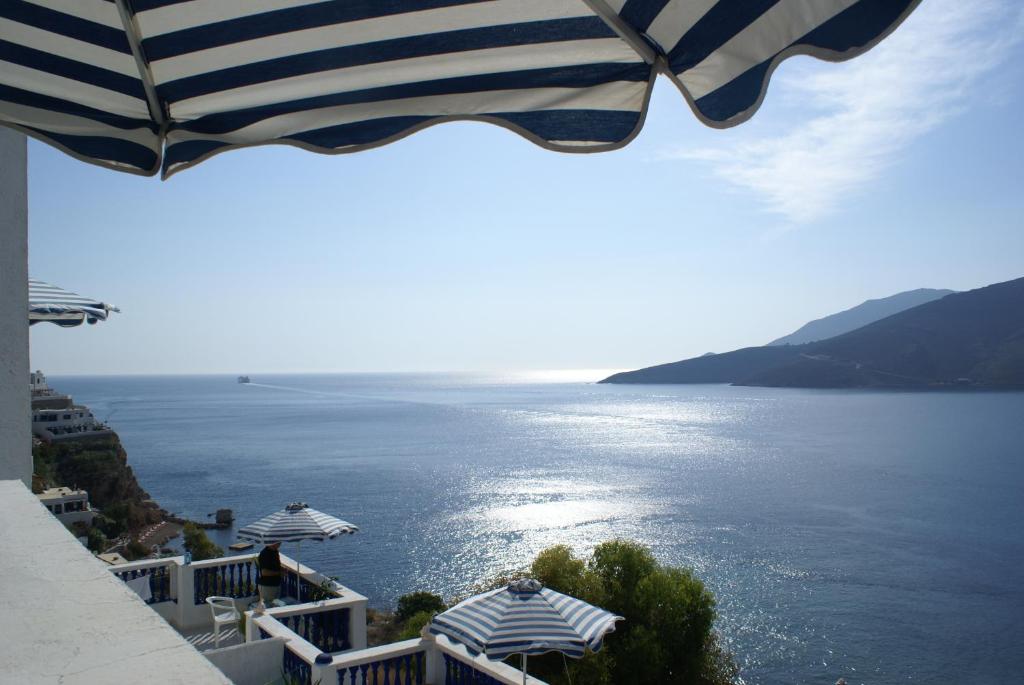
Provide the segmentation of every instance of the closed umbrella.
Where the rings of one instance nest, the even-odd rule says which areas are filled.
[[[484,653],[489,659],[500,660],[512,654],[522,654],[523,684],[527,679],[527,656],[557,651],[574,658],[581,658],[588,649],[595,652],[600,650],[604,636],[614,630],[616,622],[624,619],[607,611],[545,587],[538,580],[522,579],[498,589],[469,598],[435,617],[429,625],[430,632],[444,635],[464,645],[473,653]]]
[[[99,321],[105,321],[110,312],[120,312],[118,308],[93,298],[89,298],[37,279],[29,278],[28,320],[30,325],[46,321],[65,327],[79,326],[83,323],[94,324]]]
[[[238,532],[238,537],[264,545],[276,542],[296,542],[298,546],[296,556],[297,571],[301,581],[301,542],[305,540],[316,540],[321,541],[334,538],[344,534],[354,534],[359,528],[353,524],[308,507],[305,503],[296,502],[288,505],[283,509],[242,528]]]
[[[341,0],[222,0],[186,3],[179,0],[49,1],[0,2],[0,24],[4,27],[0,62],[0,122],[53,145],[78,158],[117,170],[168,176],[226,150],[268,143],[286,144],[325,153],[351,152],[388,143],[428,126],[451,120],[478,120],[503,126],[548,149],[579,152],[611,150],[625,145],[640,132],[656,76],[662,74],[675,84],[700,120],[713,127],[729,127],[748,119],[762,102],[771,73],[782,60],[799,53],[837,62],[866,52],[906,17],[920,0],[788,0],[765,2],[726,0],[391,0],[384,2]]]

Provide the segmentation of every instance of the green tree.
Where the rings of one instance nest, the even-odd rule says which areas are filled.
[[[183,544],[184,548],[190,552],[194,561],[209,559],[223,556],[223,550],[211,541],[204,530],[191,522],[187,522],[184,526],[183,532],[184,540]]]
[[[569,546],[561,545],[542,550],[528,569],[504,573],[474,587],[474,594],[503,586],[516,579],[530,576],[552,589],[581,599],[625,618],[604,640],[603,649],[576,661],[556,652],[529,657],[529,673],[554,685],[584,684],[589,685],[731,685],[739,681],[739,671],[732,654],[723,646],[714,630],[715,599],[690,569],[661,566],[647,547],[634,541],[613,540],[597,546],[588,560],[577,557]],[[415,637],[437,607],[422,607],[418,603],[441,599],[429,593],[412,593],[399,600],[399,614],[414,607],[422,613],[409,612],[401,637]]]
[[[641,580],[658,570],[658,565],[649,549],[637,542],[617,539],[602,544],[596,547],[588,565],[598,578],[604,593],[602,607],[626,618],[636,618],[638,613],[637,593]]]
[[[400,622],[406,623],[413,616],[424,612],[432,614],[444,611],[447,607],[441,596],[423,590],[402,595],[398,600],[396,614],[396,619]]]
[[[529,662],[531,673],[555,685],[570,683],[644,685],[649,683],[691,685],[727,685],[737,681],[738,670],[731,654],[722,647],[713,629],[715,616],[713,596],[690,570],[660,566],[648,548],[633,541],[613,540],[597,546],[589,560],[579,559],[567,545],[552,547],[540,553],[530,568],[530,574],[546,586],[604,608],[624,618],[606,639],[602,651],[579,660],[567,659],[556,653],[532,657]]]
[[[658,663],[665,673],[665,682],[698,683],[703,670],[704,650],[715,618],[714,599],[701,582],[688,569],[658,568],[639,581],[636,594],[636,620],[656,634],[662,653]]]

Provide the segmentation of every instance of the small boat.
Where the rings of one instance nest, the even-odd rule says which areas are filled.
[[[243,375],[238,377],[237,382],[241,384],[247,384],[251,382],[249,376]]]

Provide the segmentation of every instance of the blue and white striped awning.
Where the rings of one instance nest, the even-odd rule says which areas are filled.
[[[82,296],[37,279],[29,278],[28,320],[30,325],[45,321],[51,322],[63,327],[74,327],[86,322],[90,324],[106,320],[110,312],[119,312],[118,308],[98,300]]]
[[[512,654],[534,655],[554,651],[576,658],[582,657],[588,649],[595,652],[600,650],[604,636],[615,629],[615,623],[623,618],[585,602],[544,587],[536,580],[520,580],[502,588],[469,598],[435,617],[428,627],[432,633],[445,635],[464,645],[473,653],[482,653],[493,660],[501,660]]]
[[[545,148],[563,151],[602,151],[624,146],[640,131],[655,75],[662,72],[678,85],[698,118],[714,127],[730,126],[749,118],[759,106],[772,70],[785,58],[799,53],[839,61],[866,51],[906,17],[919,0],[5,0],[0,3],[0,122],[50,143],[79,158],[114,169],[166,177],[227,149],[271,143],[289,144],[320,152],[350,152],[384,144],[436,123],[459,119],[480,120],[506,126]]]
[[[263,544],[278,542],[299,542],[309,540],[317,540],[322,541],[358,531],[358,527],[350,523],[311,508],[302,503],[291,503],[283,510],[270,515],[238,530],[239,538]]]

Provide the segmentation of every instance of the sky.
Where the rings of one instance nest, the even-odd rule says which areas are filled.
[[[1024,276],[1024,145],[1019,113],[1024,109],[1024,11],[1016,0],[926,0],[888,39],[860,58],[839,65],[797,56],[777,69],[760,112],[740,127],[716,131],[698,122],[675,87],[665,81],[656,86],[644,130],[629,147],[610,153],[573,155],[548,152],[503,129],[477,123],[445,123],[374,151],[328,157],[278,145],[228,152],[163,182],[88,166],[33,140],[29,144],[29,238],[31,275],[115,304],[122,310],[105,323],[65,330],[44,323],[31,328],[32,366],[53,374],[281,373],[634,368],[765,343],[815,319],[871,299],[922,286],[964,290]]]

